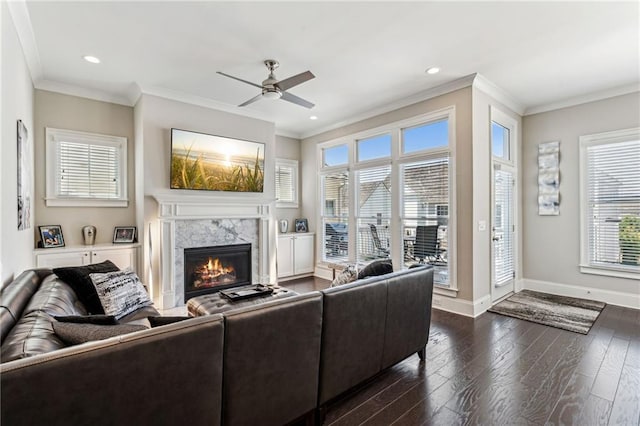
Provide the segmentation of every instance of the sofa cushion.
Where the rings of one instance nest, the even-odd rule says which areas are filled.
[[[117,271],[120,269],[109,260],[101,263],[75,267],[53,268],[53,272],[61,279],[71,286],[80,300],[85,306],[89,313],[94,314],[104,314],[104,311],[90,277],[90,273],[103,273]]]
[[[41,354],[64,348],[65,344],[56,336],[51,324],[55,316],[70,316],[86,315],[87,313],[84,307],[79,301],[74,290],[54,274],[50,274],[44,278],[38,289],[28,302],[17,322],[4,339],[2,343],[0,358],[3,363],[14,360]]]
[[[357,279],[363,279],[368,277],[375,276],[384,275],[393,272],[393,265],[391,259],[385,259],[381,260],[377,260],[372,262],[359,271]]]
[[[5,286],[0,294],[0,341],[1,343],[22,315],[25,307],[39,287],[43,278],[52,272],[49,270],[40,269],[38,270],[31,270],[25,271],[12,281]]]
[[[90,276],[105,313],[108,315],[114,315],[118,320],[130,313],[153,304],[137,275],[129,268],[122,271],[118,271],[103,273],[92,273]]]
[[[148,329],[146,326],[140,325],[121,324],[115,325],[107,325],[85,324],[57,322],[52,322],[53,329],[58,337],[65,343],[69,345],[74,345],[97,340],[101,340],[120,335]]]

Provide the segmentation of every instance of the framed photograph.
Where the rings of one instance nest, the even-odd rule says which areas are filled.
[[[136,232],[136,226],[126,226],[118,227],[118,226],[114,228],[113,243],[131,243],[135,242]]]
[[[47,225],[43,226],[39,226],[39,230],[41,238],[43,248],[47,248],[64,247],[65,245],[61,227],[60,225]]]
[[[303,218],[299,219],[295,219],[295,232],[308,232],[308,222],[306,218]]]

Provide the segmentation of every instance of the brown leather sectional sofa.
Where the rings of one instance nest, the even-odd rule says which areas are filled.
[[[7,343],[15,347],[17,339],[24,338],[24,348],[47,345],[42,342],[28,342],[30,336],[54,340],[53,350],[0,364],[0,422],[4,425],[219,425],[283,425],[302,417],[318,420],[327,404],[348,390],[415,352],[423,352],[428,339],[433,278],[432,269],[423,267],[370,278],[338,287],[277,300],[220,314],[190,319],[146,330],[66,348],[57,348],[56,336],[45,333],[51,313],[39,311],[33,333],[17,332],[20,319],[33,314],[29,307],[33,299],[47,300],[69,315],[83,311],[73,294],[62,297],[64,284],[40,288],[44,279],[52,273],[46,270],[28,270],[3,289],[0,298],[2,351]]]

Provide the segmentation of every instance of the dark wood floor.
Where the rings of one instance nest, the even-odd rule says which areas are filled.
[[[607,305],[587,336],[487,312],[473,319],[434,309],[425,363],[414,355],[384,372],[361,388],[328,407],[325,425],[455,425],[459,424],[482,425],[640,425],[640,311]],[[326,287],[329,282],[315,278],[281,284],[300,292],[311,291]]]

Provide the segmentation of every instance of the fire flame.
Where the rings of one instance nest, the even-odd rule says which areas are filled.
[[[215,285],[223,283],[232,282],[236,281],[235,270],[232,265],[225,265],[217,258],[213,259],[209,258],[207,262],[201,265],[194,273],[194,286],[198,287]]]

